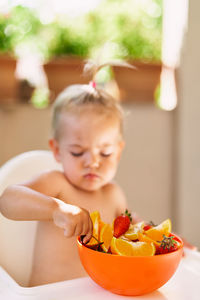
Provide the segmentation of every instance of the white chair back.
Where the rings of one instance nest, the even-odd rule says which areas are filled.
[[[27,286],[28,284],[30,274],[32,265],[33,252],[37,223],[36,221],[13,221],[6,218],[0,214],[0,264],[13,278],[18,283],[23,286]],[[47,170],[56,169],[61,170],[61,166],[55,160],[51,152],[43,150],[35,150],[20,154],[6,162],[0,169],[0,196],[6,187],[12,184],[19,183],[29,179],[38,173]]]

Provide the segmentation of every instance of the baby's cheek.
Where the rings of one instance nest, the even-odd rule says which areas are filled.
[[[116,168],[118,165],[118,160],[116,156],[114,156],[111,158],[110,159],[108,163],[109,164],[111,168]]]
[[[112,176],[112,174],[116,172],[117,166],[117,162],[115,160],[111,160],[108,162],[107,163],[105,167],[105,171],[111,176]]]
[[[65,164],[64,169],[65,172],[68,176],[69,178],[69,176],[74,177],[77,171],[77,167],[76,164],[74,164],[72,160],[70,161],[69,159],[68,162]]]

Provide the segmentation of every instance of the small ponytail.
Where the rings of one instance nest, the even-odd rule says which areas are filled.
[[[114,66],[125,67],[133,69],[137,69],[134,66],[124,61],[118,60],[111,60],[104,63],[100,63],[96,62],[93,60],[89,59],[88,61],[87,59],[85,66],[84,64],[83,74],[91,76],[91,82],[96,82],[95,79],[96,76],[99,70],[107,66],[111,66],[110,67]]]
[[[95,79],[98,71],[104,67],[109,66],[115,66],[126,67],[130,68],[135,69],[133,66],[123,61],[117,60],[112,60],[105,63],[99,63],[92,60],[88,60],[84,67],[84,74],[91,76],[91,81],[87,84],[77,84],[69,86],[59,94],[53,106],[52,131],[52,133],[55,138],[59,138],[59,123],[60,115],[65,112],[80,112],[81,109],[87,105],[92,105],[102,114],[104,113],[115,114],[118,116],[120,123],[120,129],[123,133],[123,112],[122,108],[120,104],[115,97],[112,97],[110,93],[101,88],[98,88]]]

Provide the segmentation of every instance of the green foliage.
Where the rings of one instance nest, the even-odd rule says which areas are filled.
[[[45,87],[40,87],[42,88],[36,88],[33,93],[31,97],[31,102],[35,108],[42,109],[42,108],[46,108],[49,104],[49,89]]]
[[[11,39],[11,37],[9,35],[5,34],[6,29],[8,21],[7,17],[5,16],[0,16],[0,52],[12,52],[13,50]]]
[[[41,23],[35,12],[26,7],[20,6],[15,6],[8,15],[4,16],[0,16],[0,51],[5,52],[10,52],[10,51],[14,52],[16,46],[23,42],[26,42],[38,34],[41,27]]]
[[[156,87],[154,93],[155,105],[156,103],[157,107],[161,108],[161,102],[160,104],[161,96],[161,87],[160,82]]]
[[[47,40],[48,48],[48,55],[49,57],[53,56],[72,55],[78,56],[81,57],[87,57],[89,53],[90,45],[87,39],[82,35],[71,27],[71,28],[58,23],[54,23],[47,26],[46,25],[45,32],[48,33],[47,36],[51,36],[51,38]]]
[[[124,1],[120,0],[104,0],[98,12],[104,17],[105,35],[105,40],[111,40],[119,45],[120,45],[119,57],[125,59],[132,59],[154,61],[161,61],[161,48],[162,26],[162,0],[147,0],[145,1],[129,0]]]
[[[115,58],[144,60],[147,61],[160,61],[161,57],[162,8],[162,0],[103,0],[96,9],[84,15],[74,18],[70,18],[70,16],[56,16],[56,20],[49,24],[43,24],[35,11],[29,8],[20,6],[14,7],[8,16],[0,16],[0,51],[8,52],[12,51],[14,52],[19,45],[24,44],[28,45],[32,49],[33,45],[36,50],[46,59],[56,56],[70,55],[84,57],[90,57],[106,42],[114,42],[118,46],[114,50],[110,48],[110,55]]]
[[[64,20],[61,18],[50,24],[43,25],[43,39],[47,45],[47,59],[55,56],[60,56],[67,55],[83,57],[83,58],[90,57],[93,50],[104,42],[102,27],[103,20],[101,18],[96,12],[91,12],[86,15],[82,16],[77,19],[64,18]]]

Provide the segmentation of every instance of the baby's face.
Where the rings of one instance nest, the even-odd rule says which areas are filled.
[[[61,127],[60,138],[58,142],[54,141],[57,146],[57,153],[54,152],[56,159],[62,163],[66,177],[72,185],[83,190],[89,191],[93,191],[97,190],[112,180],[115,175],[123,146],[123,141],[120,132],[120,125],[119,119],[115,116],[100,116],[96,113],[90,111],[81,115],[71,114],[63,114],[60,121]]]

